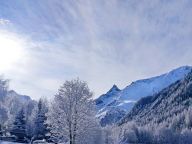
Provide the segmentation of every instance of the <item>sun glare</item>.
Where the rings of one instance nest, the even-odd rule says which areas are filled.
[[[21,39],[15,35],[11,33],[3,32],[0,31],[0,72],[6,70],[10,69],[13,65],[19,61],[23,54],[23,43]]]

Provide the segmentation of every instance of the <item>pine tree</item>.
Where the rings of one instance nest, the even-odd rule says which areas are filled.
[[[0,100],[3,100],[5,97],[7,93],[8,86],[8,82],[10,82],[6,79],[3,79],[1,75],[0,78]]]
[[[48,130],[46,122],[47,119],[46,114],[48,111],[48,107],[47,109],[45,100],[41,99],[40,99],[38,103],[38,107],[36,116],[35,121],[35,138],[38,139],[46,139],[46,135],[48,132]]]
[[[13,124],[13,126],[10,132],[12,134],[10,135],[15,135],[17,137],[17,141],[20,142],[24,142],[26,137],[26,125],[25,116],[23,108],[22,108],[17,115],[16,114],[15,120]]]
[[[4,135],[3,134],[3,132],[1,124],[0,125],[0,136]]]

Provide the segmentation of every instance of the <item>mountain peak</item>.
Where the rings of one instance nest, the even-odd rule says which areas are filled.
[[[32,99],[28,96],[26,95],[21,95],[17,93],[17,92],[13,90],[9,90],[8,93],[8,95],[6,96],[11,97],[17,97],[21,100],[24,101],[28,101]]]
[[[130,85],[121,90],[115,85],[113,85],[111,89],[105,94],[99,97],[96,101],[98,112],[98,117],[104,121],[105,121],[107,125],[107,122],[109,114],[112,119],[113,119],[113,117],[120,119],[121,119],[124,113],[117,115],[113,113],[114,108],[115,109],[119,109],[125,112],[128,112],[132,108],[135,103],[135,102],[144,97],[154,95],[158,93],[162,90],[168,87],[176,82],[180,80],[182,80],[191,72],[192,75],[192,67],[190,66],[183,66],[178,68],[177,68],[170,71],[161,75],[145,79],[138,80],[134,82]]]
[[[114,84],[112,87],[107,93],[111,93],[115,91],[116,93],[116,91],[120,91],[121,90],[117,87],[118,86]]]

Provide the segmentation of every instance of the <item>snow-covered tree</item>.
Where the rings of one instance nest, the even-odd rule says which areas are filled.
[[[35,128],[34,124],[36,113],[37,102],[33,101],[29,101],[28,103],[24,105],[25,110],[26,122],[26,132],[28,139],[31,139],[34,135],[34,126]]]
[[[0,77],[0,135],[3,135],[6,121],[8,120],[8,115],[6,105],[4,104],[5,100],[5,96],[7,95],[8,87],[8,80],[4,79],[5,78]]]
[[[117,125],[108,125],[102,128],[104,130],[102,132],[104,144],[115,144],[119,143],[119,136],[121,128],[116,126]]]
[[[3,100],[7,93],[8,85],[8,80],[7,79],[3,79],[1,75],[0,80],[0,100]]]
[[[78,79],[74,79],[76,80],[67,81],[61,86],[54,98],[53,102],[51,103],[51,107],[48,116],[48,124],[50,125],[51,129],[52,137],[57,138],[58,141],[61,140],[64,142],[68,142],[71,144],[84,144],[88,143],[91,144],[98,143],[95,139],[96,137],[98,141],[99,134],[101,133],[99,130],[99,126],[95,118],[95,111],[94,104],[92,100],[92,93],[89,89],[86,82],[81,81]]]
[[[4,125],[4,123],[8,120],[8,116],[6,108],[3,104],[3,103],[0,102],[0,125]]]
[[[0,136],[4,135],[3,134],[2,125],[0,123]]]
[[[12,136],[13,135],[17,137],[17,141],[23,142],[25,140],[26,136],[26,123],[25,116],[23,108],[22,108],[16,116],[11,130],[10,132]]]
[[[44,99],[40,99],[37,106],[37,111],[35,115],[34,126],[34,135],[35,139],[46,139],[46,135],[48,132],[48,130],[46,122],[47,118],[46,113],[48,112],[47,101]]]

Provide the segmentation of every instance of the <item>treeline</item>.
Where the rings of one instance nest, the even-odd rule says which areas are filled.
[[[49,103],[45,98],[43,100],[42,98],[37,102],[27,101],[27,103],[17,103],[20,99],[14,99],[6,97],[7,85],[8,81],[1,79],[0,81],[1,85],[0,85],[2,93],[0,97],[1,97],[0,114],[0,137],[15,137],[16,142],[31,142],[35,140],[40,140],[44,139],[48,142],[53,142],[55,143],[64,142],[72,144],[82,144],[89,143],[93,144],[102,143],[103,139],[102,134],[103,134],[102,129],[98,121],[95,117],[96,112],[95,109],[95,105],[92,98],[93,94],[89,89],[86,82],[82,81],[78,79],[67,81],[60,87],[57,93]],[[7,101],[11,101],[8,104]]]
[[[189,126],[188,120],[190,120],[186,117],[184,117],[188,119],[182,119],[185,118],[181,116],[180,118],[176,119],[174,119],[172,123],[167,124],[165,121],[165,123],[153,124],[153,123],[146,125],[142,126],[133,121],[128,122],[120,126],[110,126],[107,128],[108,132],[108,137],[105,138],[108,139],[108,144],[158,144],[191,144],[192,142],[192,132],[191,125]],[[191,118],[190,121],[192,120]]]
[[[1,78],[0,83],[0,91],[2,91],[0,97],[1,98],[0,103],[0,139],[6,139],[13,140],[19,142],[29,142],[36,139],[46,139],[49,131],[46,122],[47,118],[46,114],[48,113],[48,104],[47,100],[42,98],[37,102],[34,101],[29,99],[30,100],[21,99],[21,97],[15,96],[13,95],[9,96],[7,95],[8,91],[8,81]]]

